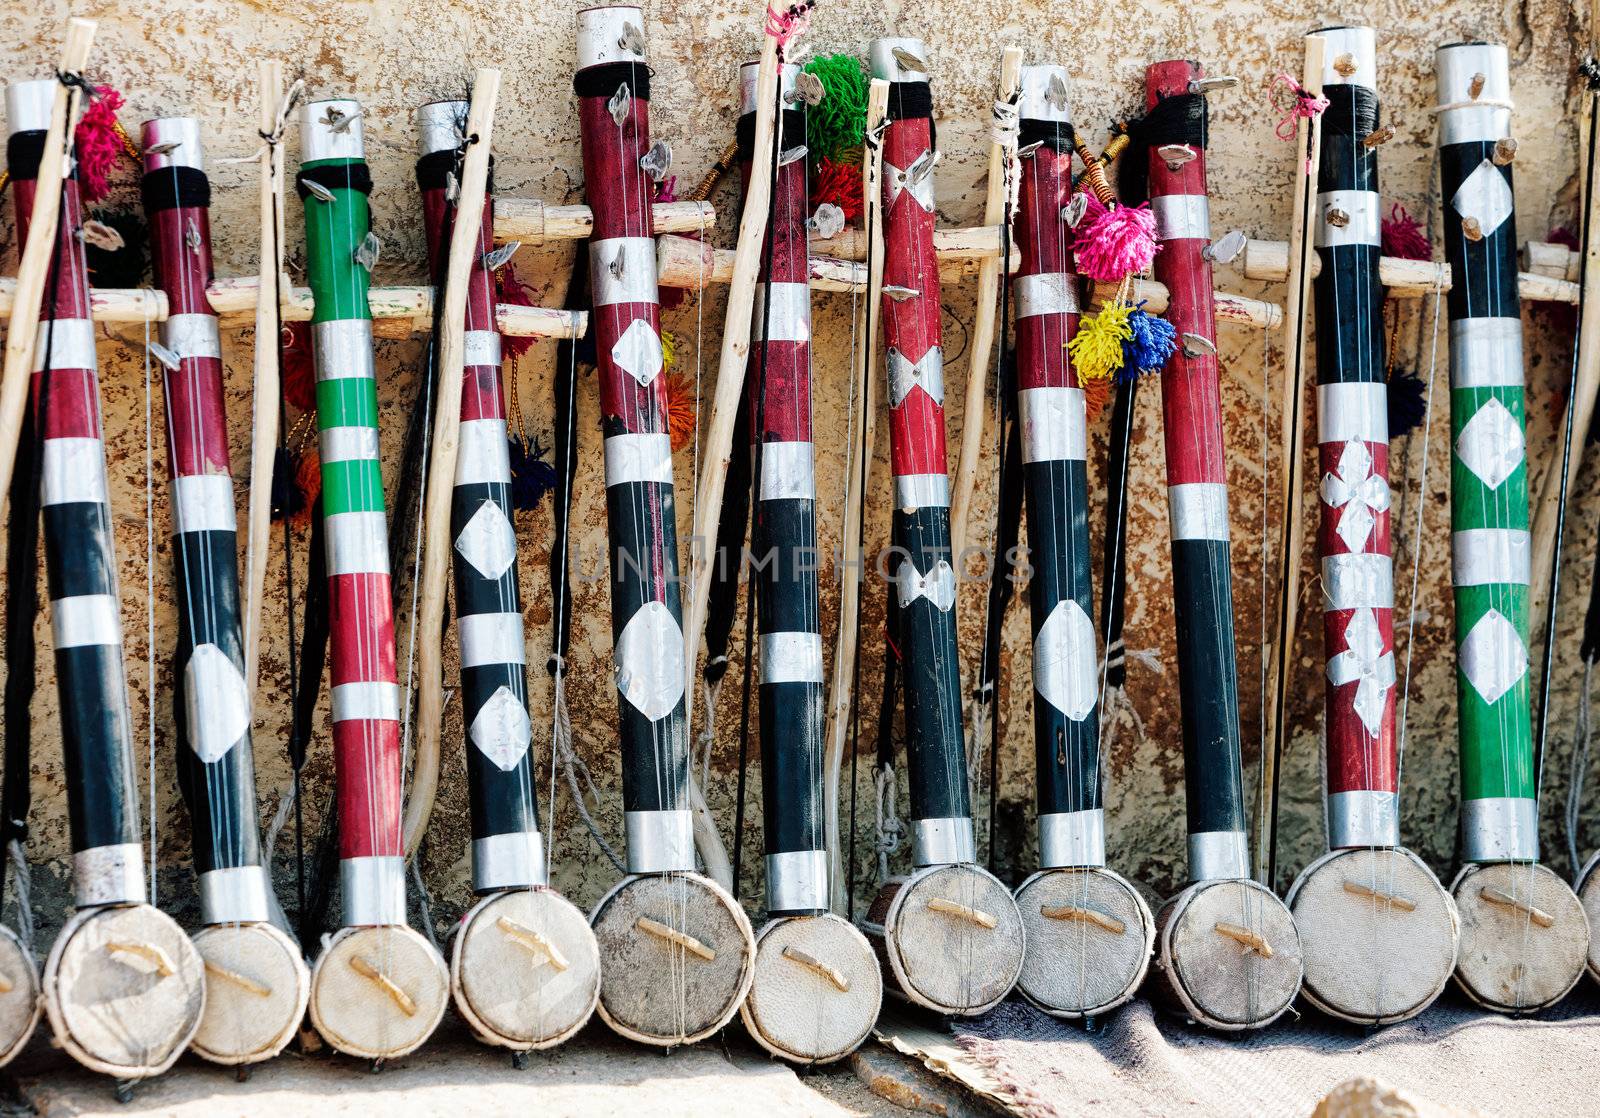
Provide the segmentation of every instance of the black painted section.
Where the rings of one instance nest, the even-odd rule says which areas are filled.
[[[1059,602],[1074,600],[1091,620],[1095,617],[1088,532],[1087,464],[1059,460],[1030,463],[1023,466],[1031,575],[1029,586],[1034,637]],[[1099,702],[1083,720],[1074,722],[1034,691],[1034,720],[1037,772],[1037,802],[1040,815],[1100,808],[1103,802],[1099,772]]]
[[[108,506],[92,502],[74,503],[46,505],[42,511],[45,538],[48,596],[51,601],[67,597],[116,593]]]
[[[1322,265],[1314,290],[1317,333],[1317,383],[1322,384],[1346,382],[1381,382],[1385,380],[1384,343],[1382,321],[1383,290],[1379,277],[1380,245],[1341,245],[1317,249]],[[1366,146],[1361,135],[1323,129],[1321,142],[1318,191],[1348,190],[1379,192],[1377,150]],[[1355,103],[1362,99],[1371,107],[1371,92],[1347,85],[1332,85],[1324,90],[1331,103],[1329,111],[1341,110],[1344,118],[1361,115]],[[1314,218],[1319,227],[1324,219],[1319,209]]]
[[[1520,317],[1520,304],[1517,286],[1517,245],[1514,213],[1481,241],[1469,241],[1461,232],[1461,216],[1450,202],[1463,182],[1487,159],[1491,170],[1503,176],[1508,189],[1513,187],[1512,166],[1496,167],[1492,162],[1493,142],[1469,142],[1440,147],[1440,159],[1446,253],[1454,281],[1447,296],[1449,320],[1473,317]]]
[[[904,709],[911,820],[969,817],[971,809],[966,769],[956,627],[953,609],[941,610],[924,596],[898,609],[904,693]],[[896,550],[888,560],[891,578],[907,556],[924,575],[939,561],[949,561],[949,509],[923,508],[910,513],[897,509],[893,515],[893,538]]]
[[[74,853],[104,846],[140,843],[139,790],[131,746],[132,734],[123,688],[121,646],[77,646],[55,651],[72,846]]]
[[[1226,541],[1176,539],[1173,543],[1174,601],[1184,747],[1188,833],[1245,830],[1240,732],[1236,717],[1238,698],[1229,545]]]

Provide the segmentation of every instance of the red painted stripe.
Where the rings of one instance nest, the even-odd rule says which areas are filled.
[[[390,577],[386,574],[365,573],[329,576],[330,652],[330,687],[353,682],[397,682]]]
[[[1071,232],[1060,215],[1071,196],[1071,155],[1040,146],[1031,158],[1022,161],[1018,206],[1014,221],[1014,238],[1021,257],[1019,276],[1072,272]],[[1017,347],[1018,388],[1077,387],[1077,378],[1065,346],[1076,331],[1078,322],[1077,314],[1051,314],[1016,318],[1014,327]]]
[[[332,724],[340,818],[340,858],[402,855],[400,722],[389,720],[352,720]]]
[[[651,208],[654,187],[647,173],[639,168],[639,159],[650,147],[649,103],[634,96],[631,112],[620,129],[607,110],[608,97],[579,98],[580,131],[586,142],[581,146],[585,191],[595,218],[591,239],[652,236]]]
[[[161,210],[151,218],[150,231],[154,269],[158,282],[167,295],[170,314],[213,313],[205,291],[212,277],[212,253],[208,211],[200,206]],[[200,246],[199,250],[191,250],[186,242],[191,228],[197,234]]]
[[[1185,357],[1180,346],[1161,376],[1168,485],[1200,482],[1225,483],[1227,479],[1216,356]],[[1200,255],[1207,242],[1197,239],[1164,241],[1154,263],[1155,277],[1169,289],[1167,317],[1179,334],[1190,333],[1215,341],[1215,323],[1211,264]],[[1149,193],[1153,199],[1174,194],[1206,194],[1205,153],[1197,148],[1197,158],[1172,172],[1154,149],[1149,152]],[[1201,76],[1201,67],[1187,60],[1172,60],[1154,64],[1147,69],[1147,105],[1153,108],[1161,98],[1187,93],[1190,82]]]
[[[1358,688],[1357,681],[1338,685],[1325,682],[1328,754],[1328,789],[1330,793],[1367,790],[1395,791],[1397,763],[1395,724],[1398,684],[1389,688],[1379,734],[1372,736],[1353,708]],[[1329,659],[1348,648],[1344,633],[1355,610],[1337,610],[1324,613],[1325,648]],[[1382,639],[1384,653],[1394,653],[1393,609],[1373,610]]]
[[[170,458],[169,476],[188,476],[200,474],[230,474],[230,465],[226,413],[221,361],[214,358],[193,358],[182,361],[180,372],[164,376]]]
[[[762,426],[768,441],[813,441],[810,390],[809,344],[794,342],[773,342],[766,345],[766,368],[764,373],[766,402],[762,415]],[[758,383],[761,376],[760,355],[753,357],[751,368],[752,384]],[[752,399],[752,427],[755,419],[755,405]]]
[[[83,222],[78,185],[74,180],[68,180],[64,185],[63,204],[58,225],[58,268],[53,301],[51,293],[47,288],[41,307],[41,319],[90,318],[89,290],[83,244],[77,235]],[[18,245],[26,245],[30,227],[37,180],[17,180],[13,185]]]
[[[946,473],[946,437],[943,410],[920,388],[914,388],[899,407],[890,410],[891,452],[892,469],[895,476]]]
[[[65,438],[101,438],[101,421],[99,409],[97,374],[92,370],[55,369],[51,374],[50,392],[43,433],[44,439]],[[44,373],[34,373],[31,378],[32,403],[36,415],[40,413],[40,403],[44,382]]]

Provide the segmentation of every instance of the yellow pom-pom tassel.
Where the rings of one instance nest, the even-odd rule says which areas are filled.
[[[1112,377],[1124,363],[1123,343],[1133,337],[1128,320],[1133,307],[1118,301],[1105,306],[1098,314],[1082,318],[1076,333],[1067,346],[1080,382]]]
[[[663,330],[660,335],[663,369],[671,369],[676,361],[676,339],[673,333]]]

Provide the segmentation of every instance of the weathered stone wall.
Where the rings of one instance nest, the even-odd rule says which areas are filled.
[[[573,94],[574,6],[541,0],[449,0],[420,6],[395,0],[135,0],[48,1],[0,6],[0,76],[9,81],[48,73],[68,10],[102,21],[90,72],[126,92],[128,128],[153,115],[198,114],[213,165],[215,252],[221,275],[255,271],[255,166],[219,162],[255,149],[255,60],[276,55],[318,96],[351,96],[365,105],[375,228],[385,244],[378,282],[421,283],[424,269],[411,111],[426,100],[465,92],[472,66],[494,63],[505,70],[495,141],[499,192],[575,203],[583,194]],[[936,178],[941,221],[956,226],[980,220],[992,93],[1002,44],[1025,44],[1029,59],[1067,65],[1078,127],[1098,143],[1109,121],[1139,106],[1146,63],[1179,54],[1243,79],[1240,88],[1213,99],[1210,165],[1214,227],[1283,239],[1289,224],[1290,147],[1275,138],[1269,83],[1279,71],[1299,72],[1311,10],[1274,1],[1058,5],[1029,0],[823,0],[809,42],[816,52],[861,52],[876,34],[920,35],[927,43],[943,158]],[[1385,199],[1435,217],[1432,50],[1473,35],[1510,43],[1517,112],[1519,226],[1524,239],[1576,221],[1578,17],[1554,0],[1513,3],[1392,1],[1347,5],[1337,16],[1378,27],[1384,115],[1399,131],[1381,153]],[[1164,893],[1183,877],[1182,777],[1159,408],[1152,390],[1141,395],[1131,482],[1128,647],[1136,651],[1108,765],[1111,861],[1129,875]],[[1395,443],[1398,606],[1405,609],[1412,566],[1421,560],[1405,761],[1405,838],[1443,874],[1453,859],[1457,805],[1444,338],[1425,492],[1420,434]],[[132,703],[142,752],[153,723],[155,815],[169,902],[187,903],[188,824],[173,782],[172,671],[175,624],[164,486],[155,484],[154,669],[149,666],[145,503],[146,407],[141,331],[108,332],[100,348]],[[1235,598],[1248,785],[1254,788],[1259,735],[1264,486],[1276,492],[1277,454],[1263,473],[1262,429],[1276,433],[1284,379],[1281,346],[1258,331],[1224,326],[1221,339],[1233,514]],[[679,180],[693,182],[733,134],[738,64],[758,44],[759,6],[746,0],[647,3],[655,135],[672,141]],[[607,589],[593,578],[577,586],[571,703],[577,745],[600,789],[594,816],[613,842],[621,842]],[[1543,812],[1548,855],[1565,870],[1561,818],[1580,678],[1576,650],[1599,510],[1592,462],[1581,475],[1572,515]],[[1018,600],[1005,631],[999,830],[1001,870],[1019,881],[1032,862],[1030,664],[1026,609]],[[1312,608],[1297,653],[1292,739],[1283,776],[1282,872],[1300,868],[1320,850],[1321,648]],[[815,308],[819,514],[825,552],[839,539],[847,375],[852,344],[849,296],[819,295]],[[283,558],[274,547],[255,745],[264,820],[285,789],[288,668]],[[467,808],[458,704],[447,713],[445,775],[424,864],[441,921],[467,903]],[[1535,484],[1558,454],[1553,425],[1570,358],[1571,325],[1541,310],[1528,311],[1529,450]],[[53,682],[43,667],[36,703],[32,858],[59,884],[68,843]],[[604,559],[605,521],[593,376],[581,382],[581,467],[573,516],[575,560],[592,575]],[[615,879],[583,828],[561,779],[551,832],[558,885],[587,906]],[[860,848],[863,894],[872,879],[871,741],[880,681],[882,587],[866,594]],[[549,501],[518,520],[533,665],[544,661],[550,616],[546,570],[552,521]],[[666,313],[682,372],[710,391],[724,304],[721,290]],[[390,481],[423,347],[418,340],[381,343],[379,387]],[[738,686],[725,687],[718,707],[708,796],[726,832],[731,829],[737,760]],[[959,440],[971,282],[944,290],[952,449]],[[551,346],[541,345],[516,365],[517,401],[529,433],[549,445]],[[235,466],[247,463],[252,336],[246,330],[225,339]],[[1435,305],[1402,304],[1396,363],[1430,371]],[[515,265],[551,305],[562,297],[572,246],[523,249]],[[324,720],[308,770],[307,832],[315,834],[332,769]],[[980,640],[982,589],[968,587],[958,604],[969,683]],[[532,672],[540,770],[548,778],[550,693],[545,675]],[[992,529],[993,452],[987,452],[973,521],[980,541]],[[1093,427],[1091,467],[1098,549],[1107,418]],[[746,895],[757,895],[760,797],[751,786]],[[687,539],[695,461],[691,449],[678,456],[680,534]],[[868,540],[887,536],[887,457],[880,457]],[[731,245],[736,185],[719,190],[717,242]],[[1219,286],[1282,302],[1283,285],[1248,283],[1224,271]],[[166,469],[157,384],[152,455],[158,480]],[[837,613],[829,580],[823,618],[829,649]],[[301,244],[297,207],[290,201],[290,246]],[[278,847],[280,873],[291,873],[289,835]],[[1309,542],[1304,582],[1316,602]],[[1418,556],[1417,501],[1427,505]],[[0,235],[14,241],[8,203]],[[133,201],[131,174],[118,190]]]

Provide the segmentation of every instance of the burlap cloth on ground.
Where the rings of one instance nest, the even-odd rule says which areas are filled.
[[[1094,1033],[1043,1014],[1022,1002],[1009,1001],[982,1018],[957,1024],[956,1041],[971,1060],[987,1070],[1014,1111],[1037,1118],[1085,1114],[1174,1116],[1309,1116],[1319,1099],[1341,1081],[1360,1075],[1375,1076],[1437,1102],[1502,1118],[1524,1115],[1600,1115],[1600,995],[1588,978],[1562,1004],[1536,1017],[1512,1020],[1474,1007],[1452,987],[1431,1009],[1412,1021],[1370,1032],[1337,1022],[1308,1010],[1257,1033],[1225,1038],[1159,1014],[1142,998],[1110,1015]]]

